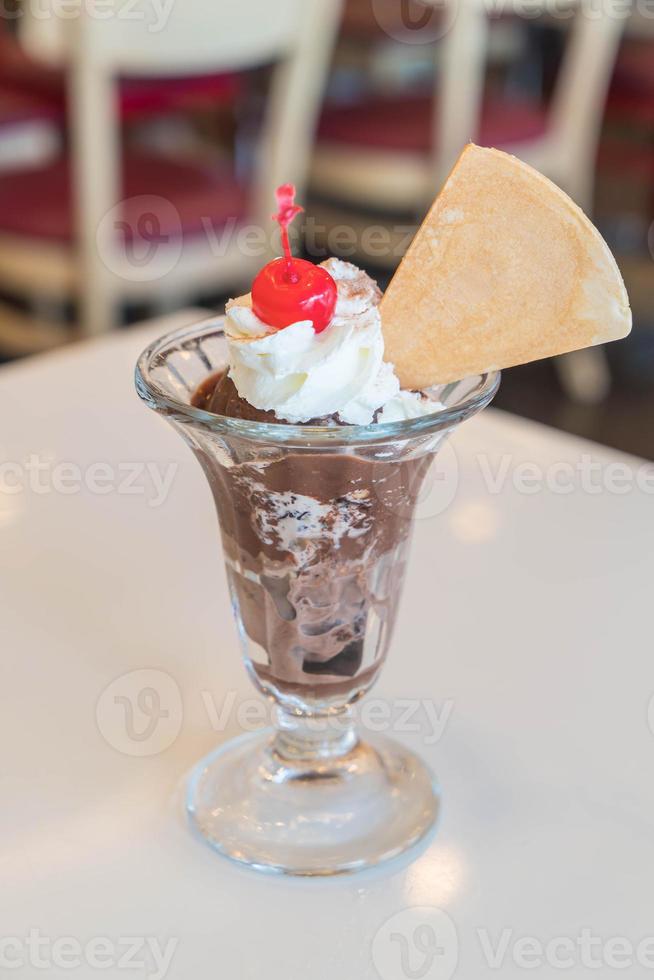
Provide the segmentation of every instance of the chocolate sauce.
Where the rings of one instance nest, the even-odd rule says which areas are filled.
[[[192,400],[194,406],[213,413],[243,420],[287,425],[292,424],[277,417],[274,411],[266,411],[257,409],[240,396],[233,382],[226,372],[219,372],[209,377],[199,386]],[[312,419],[302,423],[306,425],[345,425],[337,414]]]

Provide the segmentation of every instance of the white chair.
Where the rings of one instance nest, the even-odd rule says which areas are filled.
[[[314,154],[310,186],[331,199],[353,201],[364,207],[423,213],[464,145],[484,132],[484,77],[493,0],[422,0],[435,7],[444,6],[444,17],[452,5],[452,21],[434,46],[436,63],[431,152],[386,151],[377,146],[348,145],[345,139],[321,138]],[[573,22],[552,102],[541,132],[521,139],[508,118],[504,129],[494,120],[495,135],[505,140],[501,147],[527,161],[561,184],[582,207],[588,208],[592,200],[593,166],[602,117],[602,110],[625,21],[599,9],[589,18],[574,0],[569,0]],[[496,0],[498,10],[507,13],[514,9],[503,0]],[[520,0],[515,0],[515,12],[520,13]],[[511,112],[511,102],[506,103],[507,115]]]
[[[98,334],[115,323],[119,302],[132,301],[161,306],[174,299],[179,302],[201,290],[227,291],[244,284],[268,255],[246,254],[237,227],[252,225],[270,231],[275,186],[290,180],[304,187],[314,127],[340,13],[340,0],[187,0],[167,6],[168,20],[152,26],[153,5],[146,0],[126,5],[117,0],[111,10],[80,3],[79,16],[72,19],[28,17],[33,5],[25,5],[22,39],[31,54],[52,64],[65,63],[69,68],[72,192],[76,236],[74,243],[32,238],[22,230],[20,213],[12,230],[0,214],[0,288],[27,297],[35,308],[72,298],[78,301],[79,323],[75,336]],[[115,109],[117,76],[169,76],[240,70],[274,62],[275,66],[258,152],[256,171],[245,211],[219,244],[205,222],[180,239],[183,218],[168,201],[125,201],[135,193],[122,180],[120,132]],[[0,306],[0,346],[15,353],[38,349],[69,339],[71,330],[37,317],[24,316]],[[160,225],[154,268],[143,268],[144,257],[135,258],[135,239],[148,221]],[[137,193],[157,195],[156,182],[150,189],[146,173]],[[197,179],[213,179],[200,171]],[[183,186],[187,196],[194,188]]]

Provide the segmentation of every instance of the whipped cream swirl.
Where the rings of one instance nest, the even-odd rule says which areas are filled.
[[[380,408],[379,421],[394,421],[435,411],[439,406],[418,394],[402,392],[392,364],[384,362],[384,343],[378,306],[382,295],[373,280],[352,264],[333,258],[322,263],[337,284],[337,301],[333,320],[323,332],[316,334],[311,320],[300,321],[280,330],[261,321],[252,311],[250,294],[227,303],[226,332],[230,356],[230,375],[241,397],[255,408],[267,411],[273,410],[278,417],[294,424],[335,415],[345,424],[370,425]]]

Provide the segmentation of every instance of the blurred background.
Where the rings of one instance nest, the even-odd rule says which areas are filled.
[[[220,309],[226,298],[247,288],[252,276],[279,248],[271,219],[276,185],[294,180],[307,213],[295,232],[295,249],[318,261],[332,253],[363,265],[384,287],[462,146],[470,140],[508,150],[537,167],[566,190],[591,215],[617,256],[634,308],[635,330],[625,342],[507,371],[497,406],[652,459],[654,394],[654,4],[645,0],[238,0],[3,0],[0,4],[0,360],[22,357],[189,306]]]

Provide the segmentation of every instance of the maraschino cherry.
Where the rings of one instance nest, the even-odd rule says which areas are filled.
[[[291,222],[304,209],[294,204],[295,186],[288,184],[279,188],[276,193],[279,212],[272,217],[280,224],[284,256],[269,263],[256,276],[252,288],[252,310],[264,322],[279,329],[304,320],[312,320],[316,334],[322,332],[329,324],[333,318],[337,297],[336,283],[327,270],[310,262],[292,257],[287,229]]]

